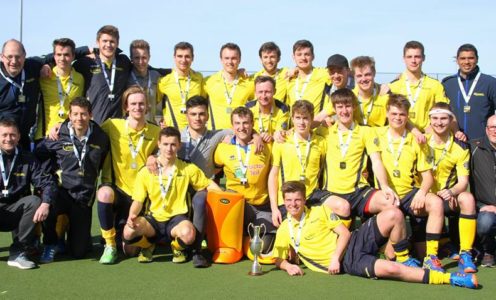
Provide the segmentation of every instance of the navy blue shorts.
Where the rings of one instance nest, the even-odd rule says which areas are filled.
[[[156,241],[163,240],[164,238],[168,241],[172,241],[173,239],[171,235],[171,230],[181,222],[185,220],[190,220],[186,214],[178,215],[173,217],[167,221],[163,222],[157,221],[152,215],[146,214],[145,218],[150,224],[154,229],[156,233],[155,237],[148,240],[152,241]]]
[[[365,210],[366,207],[371,198],[377,190],[369,186],[363,186],[365,187],[357,188],[354,192],[346,194],[332,193],[330,194],[344,199],[350,203],[351,209],[352,214],[364,218],[368,216]]]
[[[342,265],[344,272],[356,276],[372,278],[376,278],[374,267],[375,263],[378,258],[377,256],[380,248],[386,243],[388,239],[382,236],[377,225],[377,217],[375,216],[368,220],[352,233],[349,244],[344,257]]]

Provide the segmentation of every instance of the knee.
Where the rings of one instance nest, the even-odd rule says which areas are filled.
[[[395,224],[399,223],[397,222],[402,222],[404,218],[404,216],[400,209],[393,207],[391,208],[389,208],[381,212],[386,218],[389,221]]]
[[[179,231],[179,237],[185,244],[189,245],[193,244],[193,243],[195,239],[195,230],[192,224],[189,224],[181,227]]]
[[[433,194],[428,194],[425,205],[426,209],[430,216],[431,215],[444,215],[444,213],[443,200],[439,197]]]
[[[136,231],[128,226],[124,226],[124,229],[122,235],[123,235],[123,239],[128,240],[130,240],[134,238],[135,237],[135,233]]]
[[[31,209],[36,210],[40,206],[42,202],[39,196],[31,195],[26,197],[25,197],[23,201],[26,209]]]
[[[477,231],[479,235],[487,235],[491,230],[496,222],[496,216],[494,213],[490,212],[479,212],[479,214],[477,220]]]
[[[472,194],[467,192],[462,192],[458,197],[458,203],[460,207],[460,211],[463,213],[468,214],[474,214],[475,212],[475,200]]]
[[[396,262],[392,262],[385,264],[383,267],[383,272],[387,274],[388,277],[398,277],[401,273],[401,269],[402,265]]]
[[[328,206],[332,211],[338,215],[345,217],[349,216],[351,213],[351,207],[349,203],[349,202],[344,199],[336,197],[330,196],[324,203],[324,205]]]
[[[97,190],[97,198],[98,202],[107,203],[113,203],[114,199],[114,192],[112,188],[108,186],[103,186]]]

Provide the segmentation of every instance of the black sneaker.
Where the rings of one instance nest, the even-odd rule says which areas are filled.
[[[210,266],[210,265],[206,258],[200,253],[195,252],[193,255],[192,259],[193,265],[196,268],[206,268]]]

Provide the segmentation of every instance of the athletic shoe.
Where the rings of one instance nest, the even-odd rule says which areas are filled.
[[[57,242],[57,253],[60,254],[65,254],[67,250],[66,248],[66,244],[64,239],[59,239]]]
[[[171,243],[171,247],[173,254],[172,262],[175,263],[182,263],[186,262],[186,253],[182,250],[175,248],[174,245],[176,243]]]
[[[441,262],[436,255],[431,255],[426,257],[425,256],[423,263],[423,268],[425,269],[429,269],[435,271],[443,272],[444,273],[445,271],[442,266]]]
[[[461,272],[468,273],[475,273],[477,272],[477,268],[473,261],[471,252],[467,251],[464,251],[460,253],[460,259],[458,263],[458,266]]]
[[[492,255],[488,253],[484,253],[484,255],[481,264],[482,267],[492,267],[496,264],[495,263],[494,255]]]
[[[446,244],[441,247],[440,252],[443,253],[444,256],[453,260],[458,261],[460,258],[459,252],[457,248],[453,243],[449,242],[446,243]]]
[[[102,264],[114,264],[117,258],[117,250],[115,247],[111,246],[105,245],[104,251],[99,261]]]
[[[464,287],[474,289],[478,287],[477,275],[473,274],[469,274],[460,272],[455,272],[457,273],[451,273],[450,280],[450,284],[453,286]]]
[[[9,267],[10,266],[16,267],[20,269],[32,269],[37,267],[35,263],[27,258],[25,252],[22,252],[14,255],[10,255],[7,263]]]
[[[196,268],[205,268],[209,267],[209,264],[207,260],[202,254],[198,252],[199,253],[194,252],[192,259],[193,262],[193,266]]]
[[[57,252],[57,246],[55,245],[45,245],[43,252],[40,258],[40,263],[44,263],[44,264],[53,262],[54,260],[55,255]]]
[[[401,263],[402,264],[406,266],[411,267],[420,268],[421,266],[421,262],[416,259],[412,257],[409,257],[407,260]]]
[[[138,262],[141,263],[149,263],[153,261],[153,253],[155,249],[155,244],[152,244],[150,247],[146,248],[142,248],[138,256]]]

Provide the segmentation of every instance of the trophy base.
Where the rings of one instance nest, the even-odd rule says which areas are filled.
[[[248,275],[255,276],[259,276],[265,274],[262,272],[250,272],[252,271],[248,272]]]

